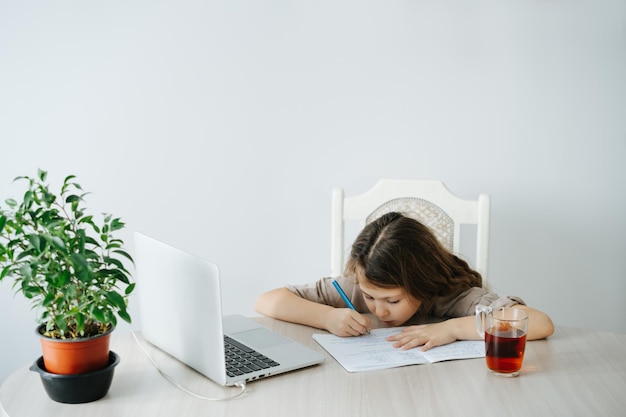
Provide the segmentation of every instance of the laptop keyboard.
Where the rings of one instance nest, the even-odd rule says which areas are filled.
[[[268,369],[279,365],[280,364],[256,351],[246,346],[227,336],[224,336],[226,360],[226,372],[229,377],[234,377],[239,376],[256,371],[264,369]]]

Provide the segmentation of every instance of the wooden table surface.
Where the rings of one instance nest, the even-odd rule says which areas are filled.
[[[168,383],[151,364],[130,333],[113,334],[112,349],[121,356],[110,391],[104,398],[93,403],[74,405],[56,403],[49,399],[36,373],[29,371],[30,363],[13,373],[0,387],[0,415],[8,417],[85,416],[95,417],[128,416],[240,416],[252,412],[255,417],[274,416],[470,416],[560,416],[626,416],[626,335],[559,326],[550,339],[528,342],[521,374],[516,378],[505,378],[490,374],[486,369],[484,359],[472,359],[349,374],[330,356],[320,365],[250,383],[245,394],[235,400],[207,401],[190,396]],[[223,397],[233,395],[238,389],[221,387],[144,342],[160,367],[188,389],[208,397]],[[324,331],[261,317],[256,319],[269,328],[326,354],[312,339],[310,335]]]

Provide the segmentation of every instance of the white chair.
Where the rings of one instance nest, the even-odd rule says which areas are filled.
[[[459,198],[450,192],[442,182],[421,180],[395,180],[381,179],[368,191],[355,197],[345,197],[342,188],[334,188],[332,196],[331,235],[331,276],[340,276],[343,272],[345,252],[344,245],[345,220],[358,220],[361,227],[388,212],[397,211],[414,218],[426,225],[433,231],[441,243],[458,256],[461,243],[461,224],[476,224],[476,255],[474,268],[483,276],[483,286],[487,287],[490,210],[490,200],[488,195],[480,194],[477,200],[467,200]]]

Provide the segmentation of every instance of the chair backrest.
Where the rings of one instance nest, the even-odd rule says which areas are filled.
[[[342,188],[334,188],[332,197],[331,248],[331,276],[340,276],[343,272],[345,252],[344,245],[345,220],[358,220],[361,227],[388,212],[397,211],[420,221],[431,229],[442,244],[454,253],[459,255],[461,240],[461,224],[476,224],[476,255],[474,268],[483,276],[483,286],[487,286],[490,212],[490,200],[488,195],[480,194],[477,200],[464,200],[452,194],[441,181],[411,180],[395,180],[381,179],[368,191],[355,197],[345,197]]]

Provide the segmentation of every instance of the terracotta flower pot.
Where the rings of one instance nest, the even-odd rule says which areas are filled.
[[[109,362],[109,348],[112,329],[103,334],[87,338],[62,340],[50,338],[42,335],[40,329],[44,326],[39,326],[36,331],[40,338],[45,369],[49,373],[66,375],[87,373],[106,367]]]

